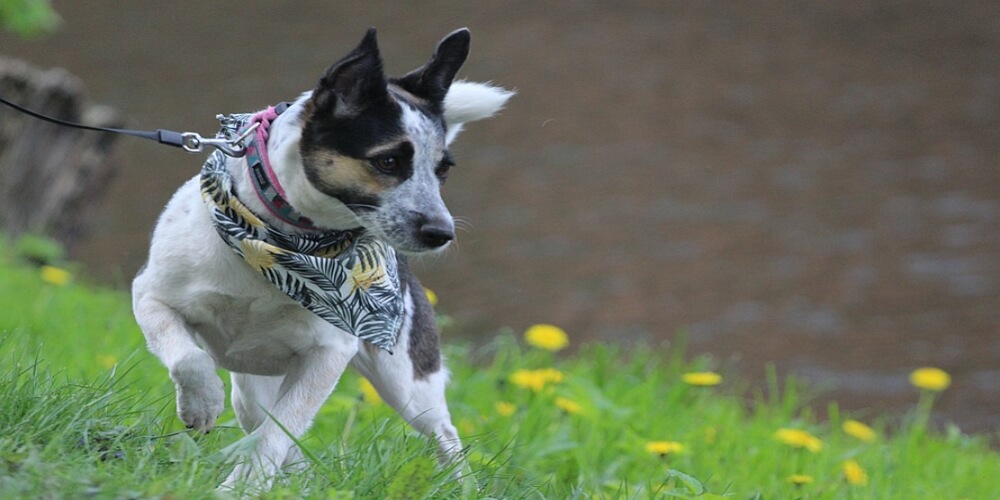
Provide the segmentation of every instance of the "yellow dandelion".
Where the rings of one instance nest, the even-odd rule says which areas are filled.
[[[106,369],[109,369],[115,366],[118,360],[117,360],[116,356],[108,354],[97,354],[95,357],[97,364]]]
[[[660,455],[661,457],[673,453],[683,452],[685,448],[683,444],[675,441],[650,441],[645,444],[645,449],[648,453]]]
[[[72,279],[72,274],[68,271],[62,268],[48,265],[43,265],[40,269],[40,276],[43,281],[58,286],[66,286]]]
[[[364,402],[371,405],[378,405],[382,403],[382,399],[374,387],[367,378],[360,378],[359,387]]]
[[[563,373],[555,369],[549,368],[534,370],[519,369],[512,373],[509,380],[515,385],[522,388],[528,388],[536,392],[541,391],[547,384],[561,382],[564,377]]]
[[[430,289],[425,287],[424,290],[426,296],[429,303],[432,307],[436,307],[438,303],[438,298],[435,292]]]
[[[518,369],[510,375],[509,380],[515,385],[522,388],[529,388],[535,391],[539,391],[544,387],[545,383],[533,370]]]
[[[240,240],[240,244],[244,260],[252,267],[258,271],[271,268],[274,264],[274,254],[282,252],[279,248],[259,240],[249,239]]]
[[[868,484],[869,480],[867,473],[856,460],[848,460],[843,463],[842,468],[842,472],[845,479],[849,484],[856,486],[865,486]]]
[[[810,452],[817,453],[822,450],[823,444],[820,439],[805,431],[800,429],[782,428],[775,433],[775,438],[783,443],[796,448],[803,448],[809,450]]]
[[[517,406],[513,403],[502,401],[497,401],[494,406],[496,411],[500,416],[504,417],[508,417],[514,414],[517,410]]]
[[[556,326],[548,324],[536,324],[528,328],[524,335],[526,342],[530,345],[534,347],[553,352],[561,350],[568,346],[569,343],[568,336],[564,330]]]
[[[797,486],[805,485],[814,482],[814,478],[812,476],[801,474],[793,474],[787,478],[787,481]]]
[[[684,383],[695,386],[714,386],[720,384],[722,381],[722,377],[719,373],[704,371],[706,372],[691,372],[683,374],[681,379]]]
[[[921,389],[935,392],[939,392],[948,388],[951,383],[951,378],[948,373],[938,368],[928,367],[924,367],[913,371],[910,375],[910,380],[911,384]]]
[[[564,374],[560,371],[556,369],[552,368],[545,368],[537,371],[540,375],[546,382],[550,382],[555,383],[562,382],[564,378]]]
[[[864,423],[854,420],[845,420],[842,425],[842,430],[847,434],[855,438],[868,443],[874,442],[877,439],[877,435],[874,429]]]
[[[564,397],[557,397],[555,400],[555,405],[562,410],[569,414],[578,414],[582,413],[582,406],[574,401]]]

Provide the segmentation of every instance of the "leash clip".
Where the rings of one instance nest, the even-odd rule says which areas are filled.
[[[226,155],[235,158],[240,158],[246,155],[246,147],[243,142],[248,137],[258,128],[261,123],[257,122],[243,131],[243,133],[234,139],[230,139],[218,137],[212,138],[204,138],[200,134],[193,132],[186,132],[181,134],[182,143],[181,146],[185,151],[192,153],[200,153],[208,146],[214,147]]]

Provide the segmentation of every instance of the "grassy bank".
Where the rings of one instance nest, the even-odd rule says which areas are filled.
[[[449,393],[453,418],[468,447],[468,480],[458,484],[435,466],[432,445],[403,424],[353,372],[346,375],[302,443],[311,461],[305,470],[283,478],[267,498],[653,498],[671,497],[736,498],[999,498],[1000,457],[980,438],[926,429],[935,393],[913,389],[914,408],[902,423],[877,418],[853,424],[832,405],[825,420],[818,420],[793,381],[771,379],[770,387],[745,391],[739,381],[713,375],[706,359],[685,360],[682,352],[665,345],[630,348],[600,344],[582,346],[569,356],[526,344],[522,336],[506,333],[481,348],[446,346],[453,380]],[[227,459],[245,448],[230,409],[221,416],[218,429],[205,437],[187,433],[174,415],[173,389],[159,361],[146,353],[125,294],[74,283],[72,274],[26,265],[7,255],[0,256],[0,475],[0,498],[209,498],[228,470]],[[546,345],[550,331],[543,331],[537,345]]]

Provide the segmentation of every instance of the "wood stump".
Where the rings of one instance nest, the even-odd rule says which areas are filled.
[[[68,247],[84,232],[87,215],[100,200],[118,166],[111,153],[116,136],[112,134],[74,129],[33,118],[0,103],[0,231],[11,237],[26,233],[42,234],[54,238]],[[21,61],[0,56],[0,96],[34,111],[56,118],[92,126],[119,128],[123,126],[119,114],[110,108],[88,102],[80,80],[62,69],[39,69]]]

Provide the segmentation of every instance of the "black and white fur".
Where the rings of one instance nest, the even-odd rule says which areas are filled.
[[[438,440],[442,461],[453,459],[462,447],[444,398],[448,372],[442,364],[434,315],[419,282],[400,257],[400,276],[405,314],[393,356],[330,325],[283,294],[249,266],[224,243],[212,225],[195,177],[182,186],[168,203],[154,231],[148,263],[133,282],[133,308],[150,350],[165,364],[175,385],[178,416],[186,425],[204,433],[211,430],[224,405],[224,387],[215,370],[220,367],[231,372],[233,409],[242,428],[257,440],[253,458],[239,463],[222,486],[232,488],[243,482],[266,489],[279,469],[300,459],[300,453],[278,422],[296,437],[305,432],[349,364],[370,380],[385,401],[416,429]],[[442,39],[428,64],[398,79],[385,78],[374,31],[370,30],[357,48],[329,68],[312,91],[304,94],[272,123],[267,144],[271,163],[291,205],[318,227],[329,230],[365,227],[403,253],[416,254],[443,250],[454,237],[454,222],[439,193],[452,162],[447,148],[466,122],[491,117],[513,93],[491,85],[453,81],[469,50],[470,33],[463,28]],[[266,222],[286,232],[306,231],[272,217],[254,192],[244,161],[232,158],[227,162],[240,200]]]

